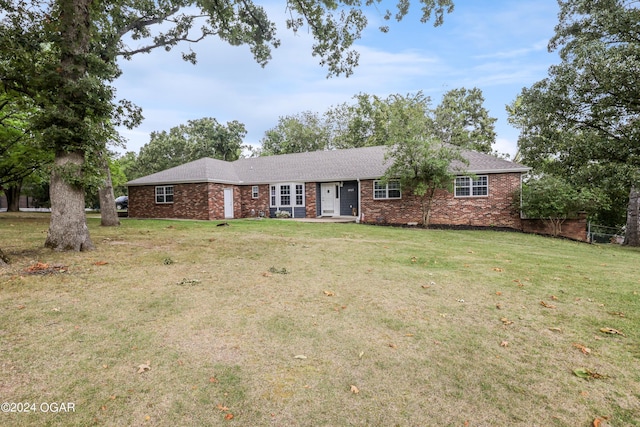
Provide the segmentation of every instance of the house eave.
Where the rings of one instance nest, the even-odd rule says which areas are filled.
[[[160,181],[153,181],[141,183],[129,182],[125,183],[127,187],[148,186],[170,185],[179,184],[190,184],[211,183],[215,183],[227,185],[246,185],[243,181],[220,180],[213,180],[209,179],[199,180],[192,180],[182,180]]]
[[[517,168],[495,169],[491,169],[467,170],[456,172],[456,173],[464,175],[465,174],[491,174],[514,173],[525,173],[529,172],[532,168],[525,167],[521,168]]]

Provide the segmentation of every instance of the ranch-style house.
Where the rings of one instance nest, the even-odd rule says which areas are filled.
[[[287,211],[293,218],[353,217],[357,222],[402,225],[422,223],[421,208],[419,198],[401,190],[398,182],[392,180],[385,183],[381,179],[391,162],[385,158],[386,146],[369,147],[239,159],[233,162],[204,158],[128,182],[129,200],[129,218],[170,218],[216,220],[264,216],[274,217],[278,211]],[[468,165],[452,164],[452,170],[459,171],[452,184],[452,192],[440,190],[436,193],[431,213],[431,224],[457,226],[522,228],[519,212],[512,207],[513,192],[520,188],[522,175],[530,169],[517,163],[479,152],[463,150],[462,154],[468,161]]]

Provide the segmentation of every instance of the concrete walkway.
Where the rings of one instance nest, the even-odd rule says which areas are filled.
[[[329,217],[307,218],[294,218],[288,219],[300,222],[313,222],[336,223],[352,223],[357,221],[357,217],[353,216],[341,216],[337,217]]]

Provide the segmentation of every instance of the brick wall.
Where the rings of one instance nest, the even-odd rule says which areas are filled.
[[[561,226],[560,236],[579,241],[588,241],[587,228],[587,221],[586,214],[580,214],[578,218],[572,219],[567,219]],[[553,231],[552,226],[548,223],[539,219],[522,219],[522,228],[523,232],[547,235],[552,235]]]
[[[317,184],[309,182],[305,184],[305,202],[306,212],[305,216],[308,218],[317,218]]]
[[[521,228],[519,214],[513,211],[511,204],[513,192],[520,187],[520,173],[505,173],[488,175],[489,187],[489,195],[485,197],[473,197],[455,198],[453,194],[444,190],[438,190],[432,203],[430,222],[433,225],[443,225],[493,227]],[[402,198],[398,200],[373,200],[373,180],[362,180],[361,185],[361,212],[364,216],[363,222],[370,223],[405,224],[414,222],[422,224],[422,212],[419,198],[406,192],[402,192]]]
[[[174,185],[174,199],[173,203],[161,204],[157,204],[155,200],[155,186],[129,187],[129,206],[128,211],[129,217],[140,218],[168,218],[197,219],[204,220],[209,219],[208,208],[207,183],[199,183],[195,184],[180,184]]]

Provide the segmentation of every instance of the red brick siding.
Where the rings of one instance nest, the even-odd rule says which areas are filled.
[[[488,175],[489,189],[489,195],[485,197],[469,197],[457,198],[450,192],[443,190],[438,190],[432,203],[430,223],[434,225],[484,226],[507,227],[517,229],[521,228],[519,214],[513,211],[511,204],[513,192],[520,187],[520,173],[506,173]],[[406,192],[402,192],[402,198],[398,200],[373,200],[373,180],[363,180],[361,184],[361,211],[364,216],[363,222],[372,223],[405,224],[413,222],[422,224],[422,214],[419,198]]]
[[[269,215],[269,184],[258,185],[258,199],[252,199],[252,186],[242,186],[238,187],[241,201],[240,203],[241,207],[240,213],[240,217],[247,218],[252,216],[250,211],[254,210],[254,216],[258,216],[260,211],[264,212],[265,217]]]
[[[309,182],[305,184],[305,196],[306,218],[317,218],[317,184],[314,182]]]
[[[129,187],[129,217],[138,218],[172,218],[205,220],[216,219],[224,219],[224,187],[234,187],[234,217],[238,218],[241,214],[241,195],[238,187],[214,183],[196,183],[194,184],[174,184],[174,202],[167,204],[156,204],[155,199],[155,186],[141,186]]]

